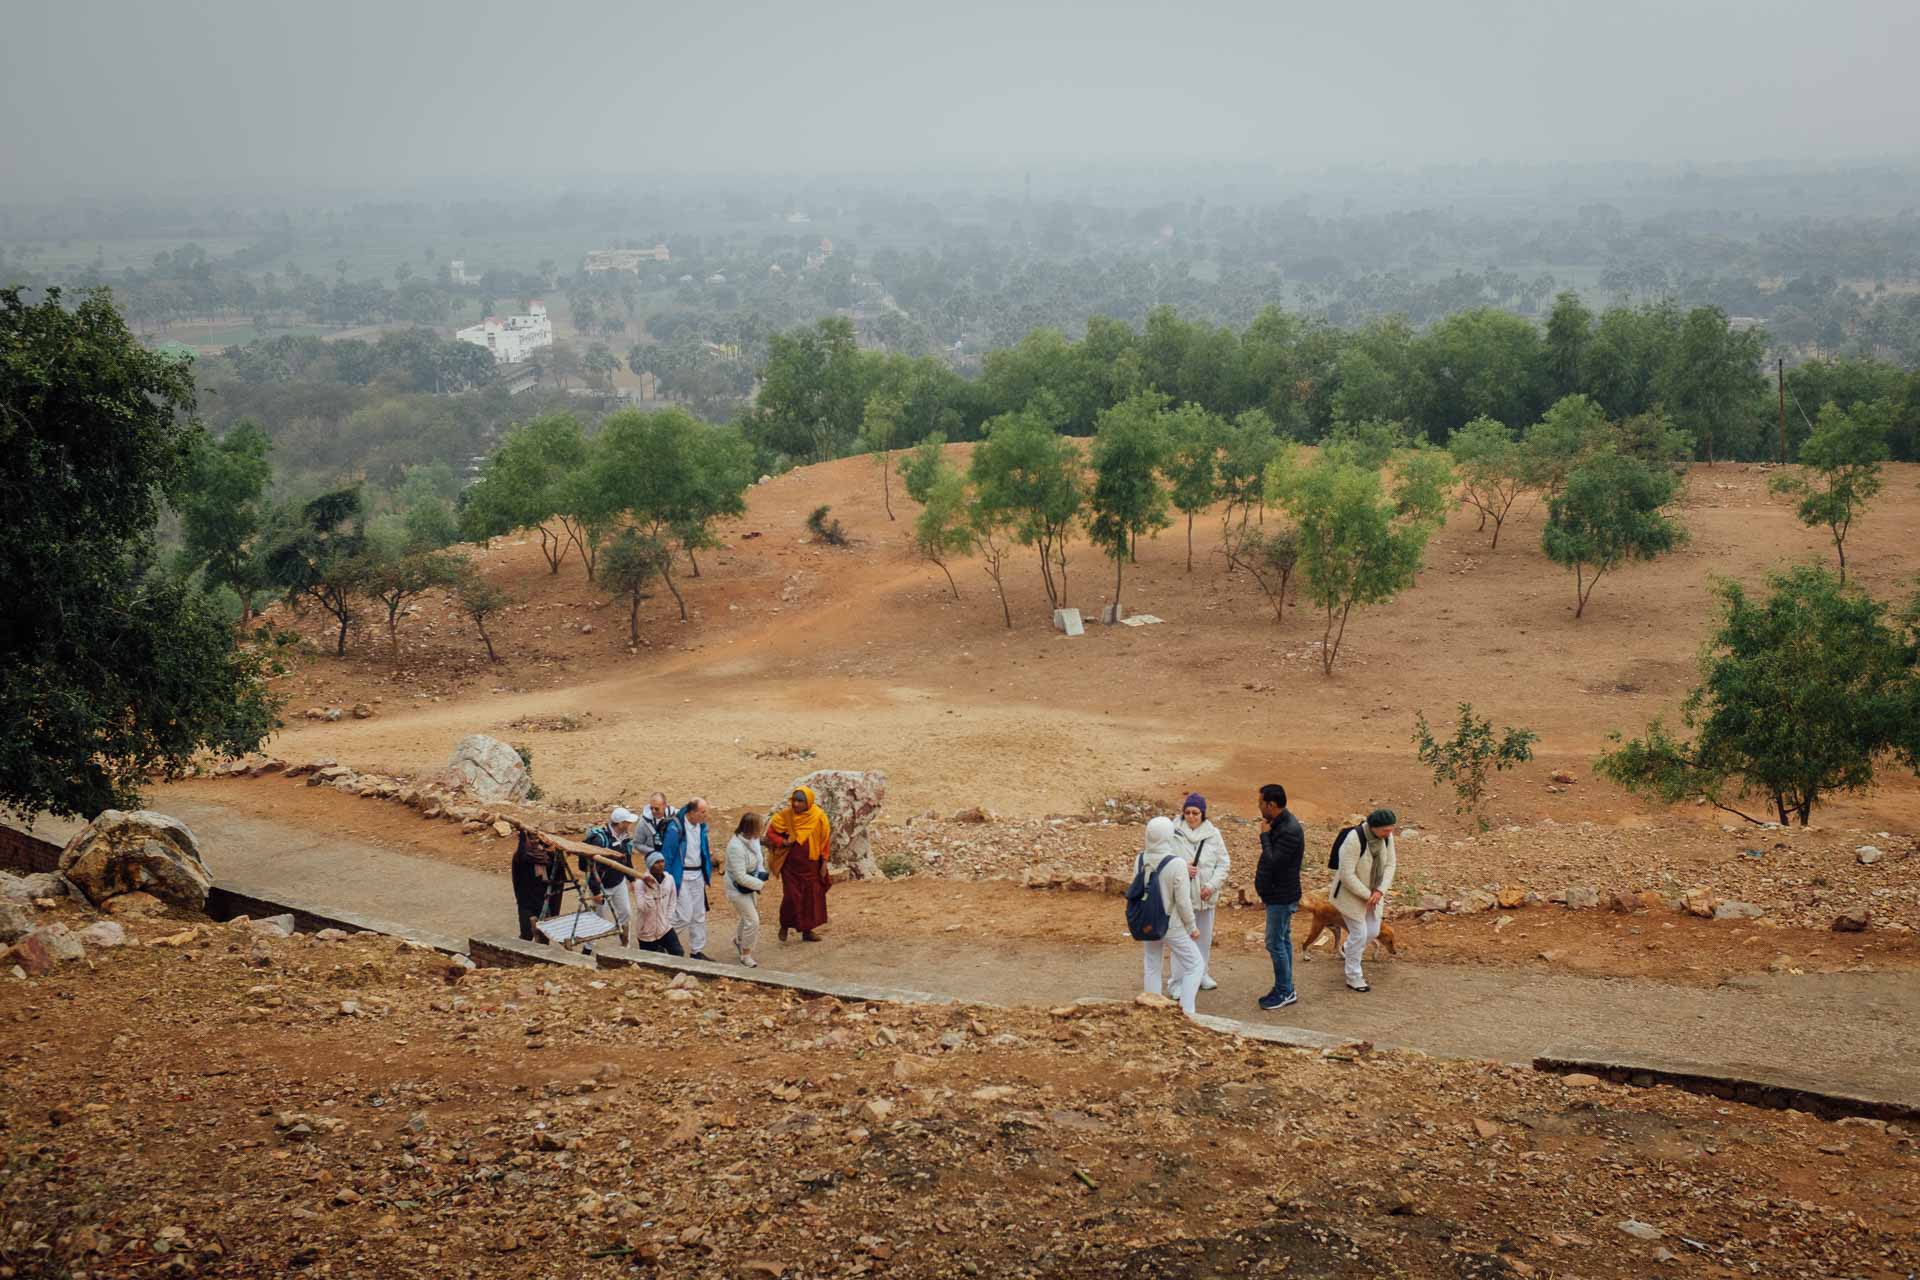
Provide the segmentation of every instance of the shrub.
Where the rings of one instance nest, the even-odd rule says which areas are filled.
[[[1497,740],[1490,720],[1475,716],[1470,704],[1462,702],[1456,734],[1450,739],[1437,741],[1423,713],[1417,713],[1414,739],[1418,758],[1433,770],[1433,785],[1452,784],[1457,796],[1456,814],[1476,814],[1485,797],[1489,771],[1504,771],[1532,759],[1531,745],[1539,739],[1535,732],[1509,726]],[[1485,828],[1485,818],[1479,818],[1480,827]]]
[[[509,744],[520,758],[529,775],[530,781],[528,800],[537,800],[542,798],[543,793],[538,784],[531,781],[533,765],[533,753],[531,748],[525,744],[516,743]]]
[[[830,505],[822,505],[817,508],[807,517],[806,528],[827,545],[840,547],[849,545],[849,540],[840,521],[830,515],[831,509]]]

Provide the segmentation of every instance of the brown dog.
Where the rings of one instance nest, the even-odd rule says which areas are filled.
[[[1306,894],[1300,904],[1300,909],[1310,915],[1313,927],[1299,949],[1302,960],[1309,958],[1308,951],[1324,933],[1332,933],[1332,949],[1335,954],[1340,954],[1347,930],[1345,919],[1338,909],[1324,896],[1317,894]],[[1383,920],[1375,949],[1383,945],[1389,954],[1397,956],[1397,950],[1391,925]]]

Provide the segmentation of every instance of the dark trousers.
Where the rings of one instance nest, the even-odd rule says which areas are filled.
[[[545,940],[533,928],[534,921],[555,914],[559,908],[564,885],[549,878],[548,867],[516,854],[511,863],[511,878],[518,916],[519,938],[524,941]]]
[[[1293,968],[1293,944],[1291,930],[1291,920],[1298,903],[1266,904],[1265,945],[1271,959],[1274,975],[1274,985],[1269,995],[1281,998],[1294,994]]]
[[[651,941],[636,941],[635,949],[667,954],[679,957],[685,954],[676,932],[670,928],[661,938]]]

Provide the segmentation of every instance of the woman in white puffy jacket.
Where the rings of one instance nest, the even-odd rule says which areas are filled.
[[[1222,835],[1207,818],[1207,803],[1204,796],[1195,793],[1187,796],[1183,808],[1183,821],[1176,827],[1176,838],[1182,854],[1189,863],[1193,907],[1200,936],[1198,942],[1203,968],[1200,989],[1213,991],[1218,985],[1209,971],[1216,910],[1224,893],[1231,863]]]

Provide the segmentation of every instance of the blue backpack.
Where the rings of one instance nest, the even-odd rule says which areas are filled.
[[[1161,859],[1149,878],[1144,857],[1126,894],[1126,919],[1130,935],[1137,940],[1146,941],[1162,940],[1166,937],[1170,921],[1169,910],[1157,888],[1158,876],[1168,863],[1180,860],[1179,854],[1173,854]]]

